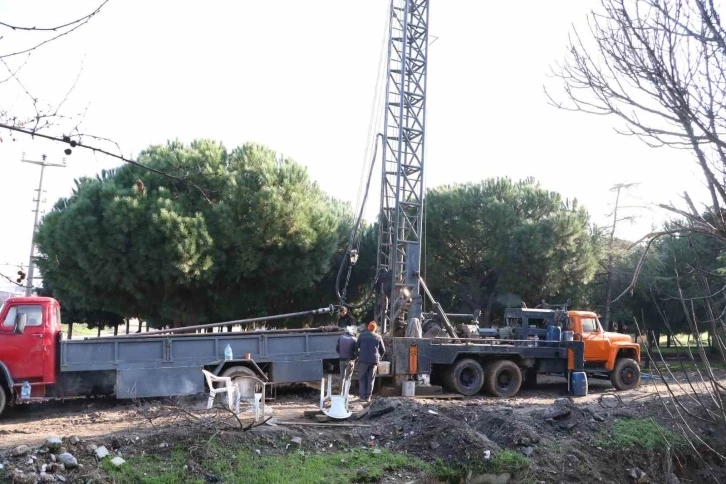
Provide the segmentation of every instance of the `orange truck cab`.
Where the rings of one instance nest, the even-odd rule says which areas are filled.
[[[608,374],[614,387],[619,390],[625,390],[637,387],[640,381],[640,345],[632,341],[630,335],[604,331],[596,313],[588,311],[573,311],[567,311],[568,316],[563,326],[562,331],[572,331],[575,339],[581,339],[584,343],[584,368],[587,373],[596,374]]]

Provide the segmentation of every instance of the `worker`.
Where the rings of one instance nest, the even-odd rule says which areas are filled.
[[[385,347],[381,336],[376,333],[377,326],[376,322],[372,321],[368,324],[368,331],[363,332],[358,339],[356,343],[356,353],[358,357],[358,366],[359,398],[363,401],[370,402],[373,389],[373,385],[378,363],[385,352]]]
[[[354,326],[357,324],[355,319],[350,314],[348,308],[345,306],[341,306],[339,312],[340,316],[338,322],[338,327],[342,328],[346,328],[350,326]]]
[[[356,350],[355,326],[348,326],[343,334],[339,338],[336,347],[336,351],[339,355],[339,359],[341,382],[341,392],[346,381],[345,380],[350,378],[353,372],[356,358],[355,354]]]

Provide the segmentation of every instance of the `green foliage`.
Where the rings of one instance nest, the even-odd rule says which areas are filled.
[[[544,300],[573,297],[593,276],[597,261],[587,212],[575,202],[571,204],[562,199],[559,194],[544,190],[532,179],[515,182],[505,178],[486,180],[482,182],[442,187],[429,192],[427,198],[428,251],[427,278],[447,308],[470,311],[483,308],[485,322],[496,307],[517,305],[523,301],[532,306]]]
[[[153,146],[139,154],[139,162],[153,169],[170,174],[172,178],[128,164],[94,178],[77,180],[73,195],[58,202],[39,227],[37,238],[40,251],[39,266],[59,299],[65,304],[143,318],[155,325],[182,325],[305,309],[321,300],[320,282],[331,272],[331,264],[342,248],[341,236],[349,232],[352,218],[348,206],[330,199],[310,180],[305,169],[288,159],[280,159],[271,149],[250,143],[229,152],[219,143],[201,139],[188,145],[175,141],[163,146]]]
[[[102,460],[101,466],[120,483],[161,484],[173,484],[181,482],[194,483],[204,483],[204,478],[190,478],[183,468],[187,461],[185,453],[179,449],[175,449],[170,456],[164,457],[148,454],[129,458],[126,464],[118,468],[111,464],[110,459]]]
[[[637,320],[641,330],[651,330],[667,332],[669,327],[674,333],[692,333],[686,314],[694,311],[698,321],[710,320],[703,296],[715,292],[724,285],[724,278],[719,272],[721,265],[719,259],[722,245],[717,238],[700,234],[693,234],[685,237],[667,236],[656,240],[648,250],[632,295],[628,294],[612,305],[612,320],[630,325],[634,333],[633,320]],[[645,248],[643,244],[629,251],[622,249],[627,243],[622,241],[614,259],[613,299],[629,286]],[[606,289],[603,276],[598,284],[591,285],[590,299],[591,307],[604,313]],[[685,310],[680,297],[695,298],[693,306],[687,303]],[[708,324],[698,328],[699,332],[708,329]],[[719,306],[715,308],[717,314],[724,309]],[[716,304],[721,304],[722,299],[715,298]],[[703,284],[704,280],[708,285],[708,291]],[[673,227],[666,224],[665,230]]]
[[[61,307],[61,320],[64,324],[73,323],[79,323],[84,325],[89,329],[101,327],[101,328],[119,326],[125,324],[124,317],[114,312],[99,310],[89,310],[77,308],[71,303],[66,304],[66,301],[60,299]],[[38,290],[38,295],[46,297],[56,297],[48,280],[43,279],[43,287]],[[78,334],[79,328],[74,328],[74,334]]]
[[[620,449],[624,448],[637,447],[654,451],[663,449],[668,444],[675,446],[680,444],[682,440],[679,436],[668,429],[656,424],[651,419],[627,418],[623,418],[613,422],[610,435],[602,438],[601,441],[602,446]]]
[[[385,449],[379,454],[374,454],[370,451],[356,450],[349,452],[325,454],[309,454],[299,451],[281,455],[270,455],[258,456],[250,448],[244,448],[231,456],[225,451],[218,448],[212,450],[216,457],[206,460],[202,464],[207,472],[221,478],[224,482],[244,484],[282,482],[294,484],[323,483],[377,482],[388,473],[406,469],[425,472],[429,466],[420,460],[407,455],[395,454]],[[122,483],[163,484],[181,482],[204,482],[203,478],[188,475],[183,468],[186,459],[183,452],[175,450],[170,458],[162,459],[156,456],[132,457],[123,467],[115,468],[104,461],[104,467],[117,482]],[[365,469],[365,473],[358,474],[360,469]]]
[[[521,474],[529,468],[529,459],[517,452],[512,450],[503,450],[492,455],[491,459],[487,460],[482,459],[473,461],[466,464],[454,464],[437,459],[432,468],[432,474],[442,481],[449,482],[458,482],[467,476],[470,472],[475,475],[489,473],[499,474],[500,473]]]

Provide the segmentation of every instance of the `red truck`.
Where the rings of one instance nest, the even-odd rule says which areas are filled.
[[[339,360],[335,347],[340,333],[323,328],[310,330],[254,331],[160,335],[144,334],[63,341],[59,303],[55,299],[42,297],[9,298],[0,309],[0,415],[8,404],[54,398],[93,395],[114,395],[118,398],[139,398],[201,393],[206,389],[201,368],[230,377],[253,374],[275,383],[320,381],[326,368]],[[225,359],[224,352],[228,345],[237,356],[249,354],[251,358]],[[29,398],[22,398],[22,387],[27,381],[31,389]],[[305,312],[311,314],[333,313],[332,307]]]

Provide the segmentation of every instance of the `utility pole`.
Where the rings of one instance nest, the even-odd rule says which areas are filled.
[[[34,268],[35,244],[35,236],[38,224],[41,203],[43,192],[42,186],[43,188],[44,171],[45,167],[66,167],[65,158],[62,164],[54,163],[50,163],[46,161],[46,154],[42,155],[42,161],[38,161],[25,159],[25,153],[23,153],[21,161],[27,163],[38,165],[41,167],[37,198],[33,200],[36,204],[32,236],[28,270],[27,277],[26,292],[26,296],[31,296],[33,288]]]

